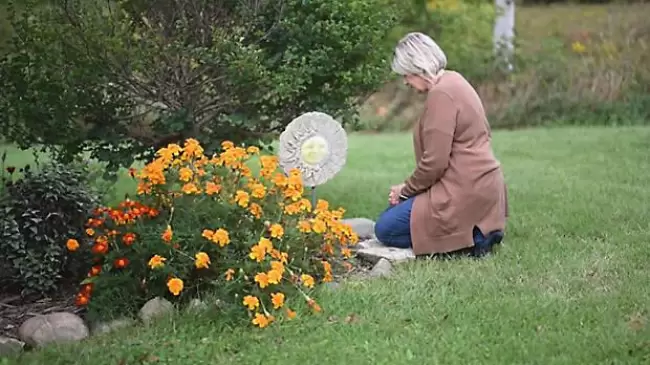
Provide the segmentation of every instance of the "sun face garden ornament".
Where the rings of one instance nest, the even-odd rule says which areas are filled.
[[[313,189],[317,186],[323,184],[336,175],[346,163],[347,149],[347,136],[345,131],[337,121],[327,114],[319,112],[308,112],[296,118],[288,125],[280,136],[279,157],[280,165],[287,175],[292,168],[296,168],[301,171],[304,185]]]

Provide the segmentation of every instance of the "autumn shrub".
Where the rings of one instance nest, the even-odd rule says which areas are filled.
[[[81,250],[77,256],[70,255],[66,248],[66,243],[70,241],[68,245],[79,244],[78,240],[82,240],[85,219],[97,203],[98,197],[90,187],[84,169],[79,166],[50,163],[36,166],[5,166],[1,174],[4,187],[0,194],[0,285],[4,292],[13,292],[23,294],[51,294],[67,285],[75,285],[83,276],[87,268],[86,257],[87,252]]]
[[[113,207],[99,207],[87,222],[87,235],[92,238],[93,265],[77,296],[77,305],[88,307],[89,315],[105,317],[132,313],[147,300],[159,296],[180,303],[209,293],[210,298],[218,300],[225,311],[248,315],[255,326],[265,327],[278,318],[291,319],[296,315],[296,309],[305,303],[315,312],[322,310],[310,293],[318,283],[331,281],[335,272],[349,267],[350,246],[359,240],[350,226],[342,223],[343,209],[332,210],[326,201],[319,199],[315,206],[303,195],[303,185],[298,169],[286,174],[278,168],[278,160],[276,156],[260,155],[256,147],[236,147],[230,142],[224,142],[222,153],[207,157],[197,140],[187,139],[183,145],[171,144],[157,151],[156,159],[138,171],[132,170],[132,177],[138,181],[138,196]]]

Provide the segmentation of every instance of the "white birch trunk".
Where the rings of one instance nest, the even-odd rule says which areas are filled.
[[[495,0],[497,15],[494,28],[493,39],[495,53],[499,61],[504,63],[507,70],[511,71],[513,70],[513,66],[514,44],[513,46],[515,23],[515,0]]]

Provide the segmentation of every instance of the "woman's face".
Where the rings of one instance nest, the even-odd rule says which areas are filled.
[[[413,88],[419,92],[427,92],[429,89],[429,83],[422,77],[418,75],[414,75],[410,74],[412,75],[405,75],[404,80],[405,84]]]

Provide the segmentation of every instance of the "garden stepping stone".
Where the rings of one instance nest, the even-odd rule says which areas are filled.
[[[365,240],[370,239],[375,237],[374,232],[375,222],[367,218],[350,218],[348,219],[343,219],[341,223],[349,224],[354,232],[357,234],[360,240]]]
[[[416,257],[411,249],[402,249],[385,246],[379,241],[375,239],[370,239],[372,240],[363,241],[358,244],[357,256],[373,264],[377,264],[381,259],[385,259],[392,263],[410,260],[414,260]]]
[[[174,309],[174,307],[172,303],[165,299],[160,297],[155,297],[143,305],[139,312],[139,316],[142,321],[146,324],[150,323],[154,319],[172,313]]]
[[[45,315],[41,315],[30,318],[21,325],[18,332],[22,341],[32,346],[43,346],[52,343],[59,343],[81,341],[89,336],[89,331],[83,320],[78,316],[72,313],[64,312],[56,312]]]

